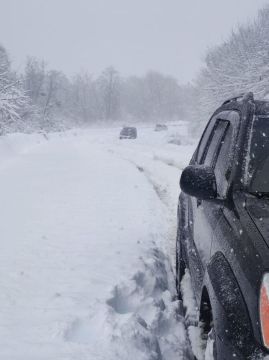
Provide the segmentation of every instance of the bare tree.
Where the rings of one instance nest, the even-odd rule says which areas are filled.
[[[103,115],[106,120],[114,120],[120,117],[120,80],[119,73],[112,67],[108,67],[102,74],[97,83],[102,103]]]
[[[43,90],[46,72],[45,62],[37,59],[33,57],[28,57],[25,70],[25,74],[24,78],[25,84],[25,88],[29,96],[34,104],[38,105],[43,95]]]
[[[102,115],[101,110],[101,101],[99,97],[98,98],[97,84],[89,74],[85,72],[83,72],[75,76],[72,85],[72,97],[71,101],[72,107],[72,111],[74,115],[78,120],[80,119],[86,124],[91,122],[100,119]]]

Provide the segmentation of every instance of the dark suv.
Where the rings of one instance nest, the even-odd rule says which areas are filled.
[[[136,139],[137,137],[137,129],[134,127],[125,127],[121,130],[119,138],[122,139]]]
[[[201,332],[205,353],[210,345],[214,359],[222,360],[241,359],[263,359],[269,352],[269,102],[254,100],[252,92],[228,100],[215,112],[209,121],[188,167],[183,170],[180,181],[181,191],[178,207],[177,264],[177,285],[179,296],[181,296],[181,280],[186,270],[190,272],[191,279],[199,312],[197,319]]]

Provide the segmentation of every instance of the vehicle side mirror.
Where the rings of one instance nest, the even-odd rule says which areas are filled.
[[[211,167],[202,165],[190,165],[183,170],[180,181],[180,186],[182,191],[187,194],[202,200],[212,200],[217,198],[217,191],[216,180],[215,176],[214,171]]]

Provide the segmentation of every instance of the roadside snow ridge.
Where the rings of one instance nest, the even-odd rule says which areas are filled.
[[[186,341],[186,331],[184,325],[184,320],[180,314],[182,310],[181,302],[177,301],[175,294],[170,288],[169,284],[172,274],[166,257],[161,250],[155,248],[149,251],[146,259],[140,258],[140,266],[132,278],[113,287],[110,298],[103,304],[99,304],[99,310],[88,319],[76,320],[72,326],[65,335],[66,341],[89,344],[95,348],[97,360],[107,353],[107,359],[130,360],[168,360],[193,359]],[[94,334],[91,329],[95,329]]]

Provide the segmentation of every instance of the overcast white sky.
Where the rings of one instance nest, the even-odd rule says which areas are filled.
[[[135,74],[140,75],[151,69],[176,76],[180,82],[190,81],[198,71],[207,48],[226,39],[232,29],[241,23],[253,18],[257,13],[258,9],[269,2],[269,0],[0,0],[1,17],[0,22],[0,42],[7,48],[16,68],[22,70],[24,66],[26,55],[32,55],[47,60],[49,66],[58,70],[62,70],[69,75],[81,70],[87,70],[93,74],[97,74],[109,65],[113,65],[124,75]]]

